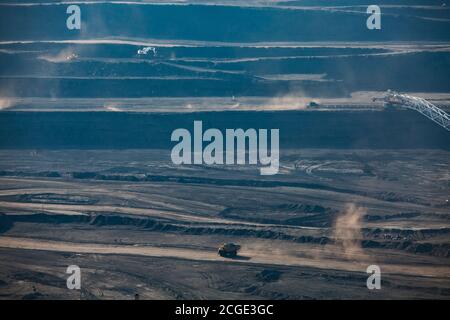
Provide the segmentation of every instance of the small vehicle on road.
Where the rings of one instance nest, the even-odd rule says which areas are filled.
[[[218,254],[223,257],[232,258],[236,257],[239,250],[240,250],[241,246],[233,243],[225,243],[221,245],[218,250]]]

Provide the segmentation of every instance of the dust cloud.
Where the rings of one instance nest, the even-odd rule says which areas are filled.
[[[362,232],[362,220],[367,211],[367,209],[363,207],[359,207],[352,203],[346,205],[344,211],[339,214],[334,223],[332,236],[336,246],[341,248],[342,252],[346,258],[353,258],[357,256],[366,256],[361,246]]]
[[[289,95],[285,95],[287,96],[276,97],[267,102],[264,106],[264,109],[271,110],[303,110],[307,109],[311,99],[295,96]]]
[[[47,61],[47,62],[56,63],[68,62],[77,58],[78,58],[78,56],[74,51],[73,49],[69,47],[60,51],[60,52],[54,55],[43,55],[38,57],[39,59]]]
[[[14,99],[8,98],[0,97],[0,110],[4,110],[12,107],[16,104],[15,103]]]
[[[119,108],[119,104],[114,102],[110,103],[107,103],[103,106],[106,110],[116,112],[123,111]]]

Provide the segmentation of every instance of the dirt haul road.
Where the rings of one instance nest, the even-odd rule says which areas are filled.
[[[271,265],[298,266],[359,272],[365,272],[366,269],[370,262],[357,259],[356,255],[353,260],[332,260],[324,258],[319,255],[309,258],[301,257],[297,257],[287,250],[266,250],[254,248],[243,248],[239,253],[239,257],[235,259],[228,259],[218,256],[216,252],[197,249],[190,249],[171,247],[164,247],[128,245],[110,245],[91,243],[75,243],[43,240],[37,239],[1,236],[0,239],[0,247],[6,248],[63,252],[102,254],[132,255],[182,259],[200,261],[226,261],[229,263],[245,263]],[[413,266],[388,264],[390,265],[380,265],[384,273],[410,275],[428,277],[436,277],[446,279],[450,278],[450,268],[443,266]]]

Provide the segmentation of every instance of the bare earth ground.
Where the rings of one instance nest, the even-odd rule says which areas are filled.
[[[450,9],[439,1],[408,1],[378,0],[383,16],[381,30],[367,30],[367,7],[357,1],[253,1],[91,1],[82,3],[82,30],[67,29],[65,2],[34,0],[0,3],[0,229],[0,299],[133,299],[136,293],[145,299],[374,299],[427,298],[450,299],[450,173],[448,132],[417,112],[385,107],[380,100],[388,89],[421,97],[448,112],[450,108]],[[204,128],[280,128],[281,161],[280,174],[262,178],[257,167],[173,166],[168,151],[172,146],[169,136],[176,128],[190,128],[195,120],[204,120]],[[66,289],[66,267],[75,264],[82,269],[82,291]],[[381,266],[382,290],[368,290],[366,267],[372,264]],[[222,242],[235,242],[243,247],[236,259],[224,259],[216,254]]]
[[[88,151],[40,151],[33,150],[0,151],[0,208],[0,297],[11,299],[55,298],[86,299],[133,298],[136,293],[147,299],[215,298],[220,299],[256,298],[260,299],[381,298],[448,298],[450,294],[450,241],[448,152],[431,150],[400,151],[338,150],[286,150],[281,160],[281,174],[273,177],[260,177],[256,167],[174,167],[167,161],[168,153],[160,150]],[[372,264],[378,264],[382,271],[382,290],[371,291],[366,288],[366,267]],[[73,264],[82,268],[82,291],[73,291],[66,288],[66,267]],[[217,247],[224,242],[235,242],[243,246],[236,260],[217,256]]]

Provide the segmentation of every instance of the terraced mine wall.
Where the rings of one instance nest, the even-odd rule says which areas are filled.
[[[441,149],[450,150],[450,133],[414,111],[393,110],[389,111],[329,111],[227,112],[171,113],[160,113],[66,112],[0,112],[0,149],[25,149],[30,148],[57,149],[171,149],[175,143],[169,140],[173,129],[184,128],[193,131],[193,120],[202,120],[204,128],[232,129],[237,128],[280,128],[280,148],[344,148],[407,149]]]

